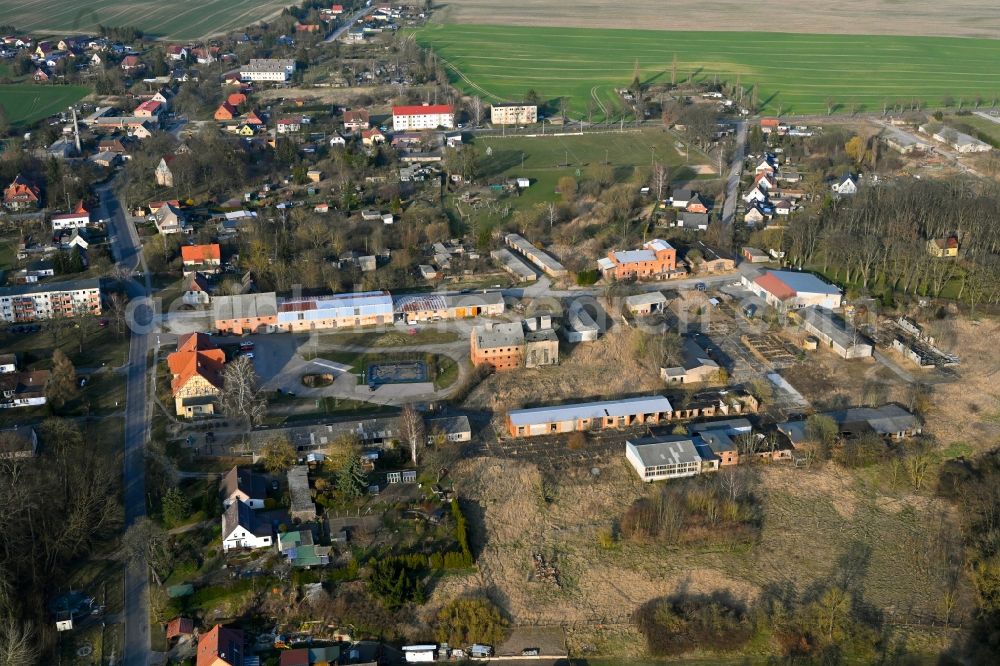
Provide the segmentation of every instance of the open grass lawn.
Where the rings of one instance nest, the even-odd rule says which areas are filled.
[[[37,33],[96,33],[99,25],[139,27],[149,35],[180,40],[200,38],[241,28],[274,15],[290,3],[284,0],[178,0],[168,3],[151,0],[77,0],[71,3],[64,0],[34,0],[30,2],[18,2],[14,0],[0,0],[0,14],[6,23],[14,25],[19,29]]]
[[[557,199],[556,189],[559,179],[565,176],[577,178],[590,177],[607,162],[613,170],[613,178],[618,182],[647,180],[652,160],[671,166],[671,180],[684,181],[697,177],[694,166],[705,163],[708,158],[692,149],[690,165],[685,165],[685,159],[676,146],[679,138],[661,128],[623,133],[593,133],[577,135],[523,137],[479,137],[474,140],[480,155],[478,170],[482,177],[491,182],[501,182],[508,177],[528,177],[532,184],[511,202],[514,207],[522,209]]]
[[[127,361],[128,349],[128,338],[115,336],[110,326],[89,332],[84,341],[82,353],[80,349],[78,330],[70,325],[58,335],[58,345],[74,364],[78,371],[82,368],[99,368],[105,365],[116,367],[123,365]],[[39,322],[43,329],[36,333],[11,333],[8,329],[0,330],[0,348],[9,353],[18,353],[20,366],[32,369],[46,369],[51,367],[51,357],[56,341],[46,322]]]
[[[642,80],[650,83],[670,83],[672,60],[677,57],[678,83],[691,76],[697,80],[735,83],[738,76],[744,89],[759,83],[759,98],[763,111],[800,114],[827,113],[827,98],[833,99],[839,112],[850,112],[856,103],[860,110],[881,111],[883,101],[921,99],[926,105],[937,106],[944,96],[990,99],[1000,91],[1000,69],[983,65],[1000,61],[1000,42],[994,40],[929,37],[818,35],[740,32],[681,32],[569,28],[544,28],[437,24],[416,31],[417,42],[432,49],[461,73],[452,73],[457,86],[488,101],[520,100],[530,88],[549,101],[565,95],[576,115],[584,115],[591,100],[601,116],[601,105],[611,110],[619,104],[613,89],[629,86],[637,63]]]
[[[27,84],[16,84],[0,85],[0,103],[6,111],[10,123],[15,126],[24,126],[64,110],[90,93],[91,89],[81,86],[41,85],[29,83]],[[4,3],[0,0],[0,15],[4,15]]]

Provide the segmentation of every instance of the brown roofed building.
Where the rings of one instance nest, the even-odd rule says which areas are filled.
[[[243,666],[244,647],[243,642],[243,631],[232,629],[220,625],[216,625],[199,639],[197,653],[196,666]]]
[[[346,130],[353,131],[368,129],[370,125],[370,117],[367,110],[362,109],[360,110],[349,110],[344,112],[343,116],[344,126]]]
[[[8,430],[0,431],[0,459],[17,459],[33,457],[37,455],[38,447],[38,441],[36,431],[30,426],[20,426]]]
[[[37,370],[0,374],[0,408],[12,408],[44,405],[46,401],[45,387],[50,375],[49,370]]]
[[[223,388],[222,374],[225,362],[225,353],[212,344],[208,336],[201,333],[191,333],[180,336],[178,340],[177,351],[167,356],[168,367],[172,375],[171,388],[175,401],[175,411],[178,416],[190,417],[213,414],[215,400]]]
[[[166,630],[166,637],[168,641],[192,634],[194,630],[194,623],[190,618],[176,617],[168,622]]]
[[[265,479],[261,476],[253,473],[252,468],[235,466],[223,476],[220,485],[220,493],[224,506],[227,507],[234,502],[241,501],[255,509],[264,508],[264,501],[266,497],[266,486]]]

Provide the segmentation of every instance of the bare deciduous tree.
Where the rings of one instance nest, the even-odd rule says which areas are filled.
[[[226,365],[223,375],[224,387],[220,396],[220,403],[224,413],[235,418],[242,420],[248,429],[262,422],[266,411],[266,401],[258,385],[258,379],[251,360],[245,356],[241,356]]]
[[[121,554],[124,561],[131,562],[146,563],[153,578],[158,586],[162,586],[163,575],[169,563],[168,535],[162,528],[147,517],[143,516],[135,521],[126,531],[122,538],[121,545]]]
[[[399,418],[400,437],[409,445],[412,464],[416,464],[418,459],[418,453],[419,449],[423,444],[425,436],[425,426],[423,416],[416,409],[412,403],[404,406]]]
[[[0,664],[7,666],[31,666],[38,663],[38,651],[33,639],[34,630],[31,622],[26,621],[22,622],[15,618],[9,617],[0,621]]]
[[[653,187],[656,192],[657,202],[662,201],[665,190],[670,181],[670,175],[669,168],[663,164],[658,162],[654,166],[652,174],[652,181]]]

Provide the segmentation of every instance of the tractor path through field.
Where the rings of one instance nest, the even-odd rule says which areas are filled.
[[[443,62],[446,67],[452,71],[466,83],[470,87],[482,94],[485,97],[492,99],[500,99],[499,97],[489,92],[480,85],[473,81],[463,72],[460,69],[443,58],[438,58]]]
[[[606,118],[608,117],[608,112],[607,108],[601,100],[597,92],[599,86],[594,86],[591,90],[591,96],[600,110],[603,116]]]

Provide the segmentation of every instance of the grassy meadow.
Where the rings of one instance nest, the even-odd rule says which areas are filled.
[[[670,31],[434,24],[414,32],[416,40],[452,65],[455,85],[488,101],[519,100],[532,88],[546,101],[568,96],[573,113],[582,117],[591,103],[600,118],[602,106],[612,118],[620,104],[614,89],[628,86],[637,68],[641,79],[648,83],[669,83],[676,55],[678,83],[692,77],[698,81],[738,82],[746,89],[759,85],[758,99],[763,113],[825,114],[830,100],[836,112],[881,111],[884,103],[920,101],[925,105],[938,106],[944,97],[963,98],[972,104],[978,96],[988,106],[1000,91],[1000,41],[963,38]]]
[[[81,86],[67,86],[26,83],[16,84],[0,85],[0,106],[4,106],[9,122],[15,127],[29,124],[46,117],[64,110],[90,93],[91,89]]]
[[[500,180],[511,177],[528,177],[532,184],[518,199],[517,208],[526,208],[558,198],[555,193],[558,181],[562,176],[591,177],[607,161],[616,182],[647,181],[652,160],[668,165],[674,180],[686,180],[697,177],[696,167],[707,162],[705,156],[693,150],[686,166],[683,150],[678,150],[678,137],[663,130],[658,129],[618,133],[589,133],[581,135],[518,137],[475,137],[474,143],[479,152],[478,172],[487,180]]]

